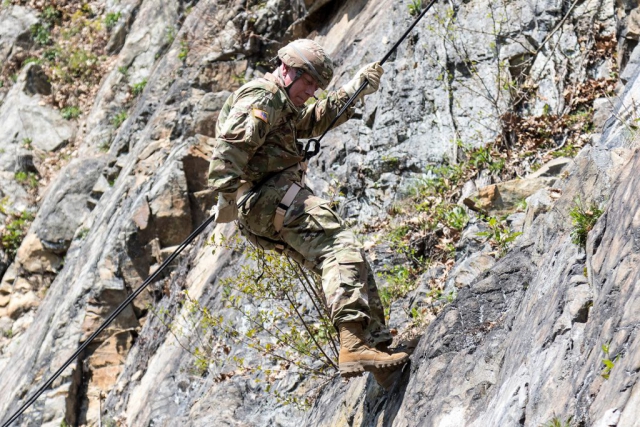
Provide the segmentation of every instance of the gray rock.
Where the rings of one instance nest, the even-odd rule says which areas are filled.
[[[8,94],[4,102],[0,107],[0,121],[5,124],[0,131],[0,147],[5,149],[14,144],[21,143],[28,139],[33,147],[46,151],[54,151],[74,139],[76,130],[72,122],[63,119],[59,111],[45,105],[41,105],[41,98],[38,91],[46,91],[46,85],[38,75],[39,66],[32,62],[22,70],[17,81]],[[32,97],[31,93],[36,93]]]
[[[2,22],[0,29],[0,60],[3,64],[9,57],[13,47],[17,40],[21,38],[30,38],[30,27],[38,22],[36,14],[30,9],[22,6],[14,5],[7,6],[9,7],[4,6],[0,11],[0,22]]]
[[[102,169],[105,165],[105,161],[101,159],[88,159],[84,160],[74,160],[62,171],[59,178],[48,191],[46,200],[40,208],[37,218],[32,227],[45,248],[57,254],[64,254],[70,245],[76,231],[90,210],[87,203],[94,186],[101,176]]]

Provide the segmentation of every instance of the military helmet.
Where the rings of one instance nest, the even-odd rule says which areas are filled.
[[[313,41],[308,39],[299,39],[290,43],[278,51],[278,56],[281,61],[288,66],[303,70],[312,76],[320,88],[326,89],[333,76],[333,64],[331,60],[320,45]]]

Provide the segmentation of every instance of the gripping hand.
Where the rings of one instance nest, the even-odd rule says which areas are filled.
[[[353,96],[360,86],[366,81],[370,82],[360,93],[358,99],[362,98],[364,95],[368,95],[375,92],[379,89],[380,81],[382,74],[385,72],[378,62],[374,62],[367,65],[360,69],[352,80],[346,84],[343,88],[349,97]]]

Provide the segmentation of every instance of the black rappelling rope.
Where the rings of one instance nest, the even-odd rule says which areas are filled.
[[[86,348],[132,301],[152,282],[156,279],[159,275],[185,248],[215,220],[217,212],[216,211],[185,239],[180,245],[161,265],[154,273],[150,276],[130,295],[126,298],[104,322],[75,352],[20,408],[1,427],[7,427],[19,417],[30,406],[34,403],[37,399],[61,374]]]
[[[131,302],[187,247],[208,225],[215,221],[217,211],[207,219],[182,242],[178,248],[163,262],[159,268],[140,285],[130,296],[126,298],[104,322],[74,353],[10,418],[1,427],[8,427],[34,403],[37,399],[85,349]],[[337,121],[369,83],[365,81],[351,97],[319,138],[308,140],[305,149],[305,158],[309,159],[318,154],[320,147],[320,142],[329,130],[331,130]],[[384,64],[437,0],[432,0],[379,63]],[[237,206],[242,207],[251,196],[269,179],[274,175],[268,175],[244,195]],[[312,142],[315,147],[310,151]]]

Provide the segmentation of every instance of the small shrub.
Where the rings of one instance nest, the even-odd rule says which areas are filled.
[[[132,85],[131,90],[133,95],[137,97],[138,96],[143,92],[145,87],[147,83],[147,79],[144,79],[140,82]]]
[[[61,53],[59,48],[55,47],[48,49],[43,52],[43,57],[46,61],[53,62],[59,57]]]
[[[16,172],[14,176],[17,182],[22,183],[20,184],[25,184],[29,187],[33,188],[37,188],[38,184],[38,180],[36,175],[35,174],[30,172],[29,173],[22,171],[18,171],[20,172]]]
[[[27,211],[11,213],[8,217],[8,221],[1,235],[1,244],[6,253],[11,260],[14,258],[17,251],[31,222],[34,218],[32,214]]]
[[[183,63],[187,59],[189,51],[189,46],[187,41],[185,40],[181,40],[180,44],[181,48],[179,52],[178,57]]]
[[[52,24],[52,25],[61,23],[60,22],[61,16],[61,12],[58,10],[53,6],[48,6],[43,9],[41,16],[45,22]]]
[[[38,23],[31,26],[31,34],[34,41],[39,44],[43,46],[48,45],[51,41],[50,24],[46,23]]]
[[[555,415],[552,419],[542,425],[541,427],[571,427],[572,425],[572,417],[570,417],[565,420],[563,420],[556,416]]]
[[[126,111],[121,111],[118,113],[112,118],[111,123],[114,127],[119,128],[126,119],[127,119],[128,115]]]
[[[521,232],[513,232],[504,221],[500,221],[494,217],[488,219],[487,225],[489,226],[489,231],[477,233],[478,236],[487,238],[492,246],[498,250],[498,257],[503,257],[512,245],[516,238],[522,234]]]
[[[611,372],[620,357],[620,353],[611,361],[610,354],[610,346],[607,342],[607,344],[603,344],[601,348],[604,354],[604,358],[601,360],[604,366],[602,370],[601,375],[603,378],[608,380]]]
[[[167,27],[166,34],[166,42],[168,46],[172,45],[175,39],[176,35],[176,28],[172,26],[171,27]]]
[[[569,214],[571,218],[573,228],[571,232],[572,242],[585,249],[587,240],[588,233],[592,230],[603,211],[596,203],[592,203],[587,207],[579,197],[575,197],[573,206],[570,209]]]
[[[420,14],[422,10],[422,0],[411,0],[411,2],[408,6],[408,10],[410,15],[412,16],[416,16]]]
[[[62,117],[67,120],[77,119],[80,116],[81,112],[80,108],[76,106],[70,106],[63,108],[61,111]]]
[[[121,12],[109,12],[104,19],[104,23],[107,29],[111,29],[116,26],[117,22],[120,20],[121,16]]]
[[[382,274],[382,276],[388,284],[379,288],[379,295],[383,305],[386,319],[389,320],[390,308],[391,303],[406,295],[416,287],[416,278],[412,269],[402,265],[391,266],[388,272]]]
[[[18,171],[20,172],[16,172],[14,176],[16,180],[17,181],[21,183],[25,182],[27,179],[27,173],[23,171]]]

